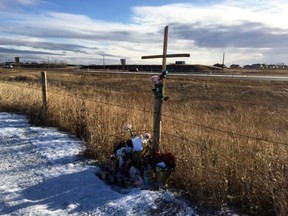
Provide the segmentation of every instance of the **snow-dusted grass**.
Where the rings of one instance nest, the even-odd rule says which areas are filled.
[[[186,203],[176,198],[172,193],[165,191],[147,191],[136,189],[128,189],[117,192],[96,177],[98,166],[91,166],[91,161],[81,159],[78,155],[85,147],[83,142],[68,134],[59,132],[55,129],[35,127],[30,126],[24,116],[5,113],[0,113],[0,215],[94,215],[173,215],[195,215],[193,209],[189,207]]]
[[[193,200],[204,206],[220,207],[227,204],[239,207],[250,214],[267,214],[286,215],[288,208],[287,172],[288,108],[287,82],[191,79],[168,77],[166,91],[170,98],[164,105],[164,112],[162,130],[161,150],[165,152],[171,152],[177,157],[177,165],[176,170],[169,179],[171,185],[185,189]],[[113,151],[114,143],[129,137],[123,130],[123,125],[128,122],[132,124],[137,133],[152,132],[153,109],[153,101],[149,76],[96,74],[91,75],[85,74],[48,73],[49,98],[48,107],[49,125],[68,131],[84,139],[87,145],[86,153],[104,162]],[[41,122],[41,88],[23,83],[0,83],[1,109],[6,111],[11,109],[28,113],[34,123]]]

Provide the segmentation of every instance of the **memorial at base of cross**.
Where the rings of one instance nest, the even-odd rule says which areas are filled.
[[[132,125],[128,124],[125,127],[125,131],[129,132],[131,138],[114,144],[114,154],[110,158],[107,163],[101,166],[97,174],[99,178],[112,185],[117,185],[121,193],[121,188],[130,188],[137,187],[143,189],[150,189],[154,190],[164,186],[171,172],[175,170],[176,165],[174,156],[169,153],[156,153],[152,151],[152,142],[150,133],[145,133],[142,135],[138,135],[132,130]]]
[[[142,59],[162,58],[162,70],[159,76],[152,76],[154,87],[152,90],[154,97],[154,109],[153,132],[153,139],[149,133],[145,133],[142,135],[137,135],[133,130],[130,124],[125,125],[125,131],[130,132],[130,138],[115,144],[114,147],[114,151],[107,163],[103,165],[97,174],[98,177],[110,184],[119,186],[121,188],[125,188],[138,187],[144,189],[157,189],[165,185],[168,178],[175,169],[176,165],[175,157],[170,153],[160,153],[159,142],[160,144],[161,126],[161,111],[163,102],[168,100],[170,98],[165,95],[165,79],[169,73],[166,69],[166,58],[175,57],[189,57],[189,54],[167,54],[168,32],[168,26],[166,26],[164,34],[163,55],[143,56]]]

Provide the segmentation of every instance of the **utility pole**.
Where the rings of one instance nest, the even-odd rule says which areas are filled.
[[[105,53],[103,53],[103,67],[105,70]]]
[[[225,60],[225,52],[223,52],[222,66],[222,74],[224,72],[224,68]]]

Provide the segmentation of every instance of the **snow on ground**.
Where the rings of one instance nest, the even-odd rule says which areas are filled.
[[[85,160],[81,159],[76,155],[84,149],[84,144],[79,140],[68,134],[49,128],[32,127],[24,116],[6,113],[0,113],[0,215],[110,215],[195,215],[194,210],[183,201],[178,199],[171,193],[167,191],[154,191],[135,189],[128,189],[117,192],[98,178],[95,174],[99,168]]]

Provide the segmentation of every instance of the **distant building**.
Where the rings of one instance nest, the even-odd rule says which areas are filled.
[[[225,64],[222,64],[218,63],[213,65],[215,67],[223,68],[227,68]]]
[[[263,64],[258,64],[260,63],[256,64],[252,64],[251,67],[251,68],[256,69],[260,69],[264,68]]]
[[[178,65],[185,65],[185,61],[175,61],[175,64]]]
[[[236,64],[233,64],[229,67],[232,69],[236,69],[241,68],[240,65]]]
[[[270,69],[274,69],[277,68],[276,65],[272,64],[268,65],[269,70]]]
[[[12,70],[13,66],[11,63],[7,62],[1,66],[4,68],[11,68]]]
[[[250,65],[244,65],[243,68],[247,69],[251,69],[253,67]]]

